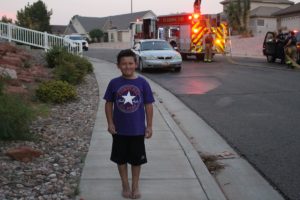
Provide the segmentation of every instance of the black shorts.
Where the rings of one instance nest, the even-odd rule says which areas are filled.
[[[131,136],[113,135],[113,140],[111,156],[111,161],[112,161],[120,165],[120,164],[124,164],[128,163],[132,165],[141,165],[147,163],[147,159],[146,155],[145,146],[144,139],[145,141],[144,135],[138,136]]]

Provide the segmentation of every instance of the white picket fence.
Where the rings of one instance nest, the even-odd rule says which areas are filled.
[[[14,41],[15,42],[24,44],[36,47],[42,48],[46,51],[56,46],[65,48],[68,52],[76,54],[81,56],[83,51],[81,42],[78,42],[68,39],[44,32],[41,32],[34,30],[29,29],[14,25],[14,24],[0,22],[0,39],[4,39],[9,41],[10,42]]]

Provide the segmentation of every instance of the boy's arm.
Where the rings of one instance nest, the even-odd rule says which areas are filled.
[[[115,126],[113,122],[113,102],[106,102],[105,105],[105,112],[108,125],[108,129],[109,133],[114,134],[116,134],[117,133],[115,129]]]
[[[145,137],[148,138],[146,139],[151,138],[152,134],[152,128],[153,112],[153,107],[152,103],[148,103],[150,104],[145,104],[145,108],[146,120],[146,126]]]

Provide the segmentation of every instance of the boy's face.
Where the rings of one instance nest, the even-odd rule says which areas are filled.
[[[131,78],[134,77],[135,73],[135,70],[137,66],[135,61],[133,57],[129,56],[127,57],[122,57],[119,62],[118,67],[122,73],[123,76],[127,78]]]

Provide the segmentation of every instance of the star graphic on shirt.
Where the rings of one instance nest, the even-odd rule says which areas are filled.
[[[123,97],[125,101],[124,100],[124,104],[129,103],[132,105],[133,105],[133,104],[132,100],[137,96],[131,96],[130,92],[129,90],[126,96],[121,96]]]

